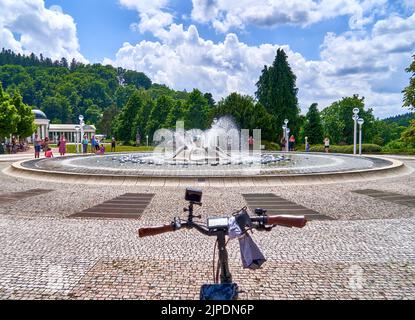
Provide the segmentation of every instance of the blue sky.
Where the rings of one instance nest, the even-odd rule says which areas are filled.
[[[58,4],[65,12],[73,17],[77,25],[77,31],[82,53],[90,62],[101,62],[105,58],[115,58],[115,54],[124,42],[136,43],[142,40],[155,40],[154,36],[150,33],[141,34],[130,29],[130,25],[138,20],[138,15],[136,11],[130,10],[123,6],[117,0],[45,0],[46,7]],[[327,21],[323,21],[308,27],[302,28],[281,25],[277,28],[267,28],[251,26],[238,34],[240,40],[250,45],[259,45],[263,43],[283,44],[289,44],[292,49],[301,52],[307,59],[318,59],[321,45],[327,32],[343,33],[349,29],[349,18],[345,16],[340,16]],[[187,25],[196,23],[188,19],[183,19],[183,15],[190,16],[192,9],[192,1],[170,1],[169,9],[177,13],[175,21]],[[209,39],[216,42],[224,40],[224,35],[215,31],[211,26],[204,24],[199,24],[198,29],[200,36],[205,39]]]
[[[0,37],[1,46],[23,53],[35,52],[57,59],[63,56],[85,62],[109,64],[144,72],[155,82],[165,84],[177,90],[191,90],[196,87],[213,95],[218,100],[235,91],[254,96],[256,82],[264,65],[272,64],[277,49],[282,48],[286,51],[290,65],[297,76],[300,107],[304,113],[313,102],[319,103],[320,110],[342,97],[357,94],[365,97],[366,105],[373,108],[376,116],[383,117],[403,113],[401,91],[408,83],[409,75],[404,70],[410,63],[415,52],[415,0],[232,0],[0,0]]]

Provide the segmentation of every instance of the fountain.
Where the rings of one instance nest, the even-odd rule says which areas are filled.
[[[155,140],[158,144],[155,151],[151,154],[131,154],[116,156],[112,157],[112,160],[122,165],[130,163],[135,165],[174,166],[179,166],[187,168],[192,166],[205,167],[231,166],[243,168],[244,165],[249,167],[251,174],[254,170],[255,166],[280,163],[291,161],[283,155],[276,155],[269,153],[261,155],[260,148],[249,151],[248,140],[248,130],[239,130],[232,118],[228,117],[223,117],[219,119],[214,119],[211,128],[205,131],[197,129],[193,129],[186,131],[183,128],[183,123],[179,123],[175,131],[162,129],[155,133]],[[256,137],[260,142],[261,136]]]
[[[364,177],[363,173],[369,173],[384,170],[399,171],[403,164],[378,157],[358,157],[340,154],[296,153],[265,151],[261,150],[261,138],[259,130],[254,130],[254,147],[250,149],[248,144],[249,130],[240,130],[229,116],[213,120],[211,128],[205,131],[198,129],[185,130],[183,123],[179,123],[175,131],[166,129],[157,130],[153,140],[157,146],[153,152],[137,153],[121,153],[102,155],[71,156],[51,159],[40,159],[25,161],[14,164],[9,171],[17,175],[26,173],[39,179],[49,174],[59,180],[61,176],[79,177],[82,182],[89,176],[92,180],[101,179],[108,181],[130,181],[134,184],[146,183],[150,181],[163,185],[165,180],[181,178],[185,179],[194,178],[205,180],[226,179],[234,181],[246,180],[248,184],[257,179],[261,179],[262,183],[268,184],[281,183],[280,176],[291,180],[307,176],[307,181],[313,178],[318,182],[342,175]],[[141,178],[151,178],[146,180]]]

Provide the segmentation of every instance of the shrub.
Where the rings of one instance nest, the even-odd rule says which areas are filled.
[[[384,151],[389,150],[403,150],[408,148],[408,145],[404,142],[400,140],[396,140],[389,142],[383,149]]]
[[[341,146],[333,145],[335,146],[330,146],[330,152],[332,153],[336,153],[353,154],[353,145],[349,145]],[[382,151],[382,149],[379,145],[373,144],[363,144],[362,147],[362,152],[365,153],[378,153]],[[315,145],[310,147],[310,152],[325,152],[325,150],[324,145]]]
[[[261,144],[265,146],[265,150],[272,151],[278,151],[280,150],[280,146],[277,143],[264,140],[263,141],[262,139]]]
[[[385,141],[381,136],[376,136],[374,137],[372,142],[375,144],[382,146],[384,145]]]

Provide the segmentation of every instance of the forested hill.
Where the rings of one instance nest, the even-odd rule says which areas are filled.
[[[17,54],[9,50],[3,49],[0,54],[0,81],[7,92],[12,93],[17,89],[23,97],[24,103],[36,108],[43,110],[54,123],[75,123],[79,114],[84,114],[89,122],[96,123],[106,109],[113,108],[121,109],[127,102],[132,93],[138,89],[145,89],[154,99],[164,94],[177,99],[185,99],[188,94],[184,92],[177,92],[165,86],[155,84],[143,73],[110,66],[105,66],[98,64],[86,65],[73,60],[69,62],[64,58],[58,61],[53,61],[49,58],[32,54],[28,56]]]
[[[400,126],[406,127],[409,126],[410,122],[410,121],[414,119],[414,115],[413,111],[408,113],[392,117],[387,118],[383,120],[384,122],[389,123],[395,123]]]

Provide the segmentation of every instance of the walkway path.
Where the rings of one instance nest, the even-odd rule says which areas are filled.
[[[197,299],[200,285],[211,282],[212,257],[214,240],[203,236],[194,231],[182,231],[144,239],[137,238],[136,229],[141,226],[167,223],[176,215],[183,215],[182,209],[187,203],[183,200],[184,187],[159,189],[147,187],[120,186],[115,189],[110,186],[94,186],[48,183],[13,178],[0,173],[0,194],[37,188],[53,189],[53,192],[2,205],[0,211],[0,299],[48,298],[79,299],[135,298],[142,299]],[[235,281],[248,293],[241,298],[257,299],[324,298],[366,299],[415,299],[415,208],[374,199],[350,191],[371,188],[415,196],[415,174],[401,178],[374,181],[359,185],[347,183],[323,186],[291,186],[268,188],[204,188],[203,207],[197,210],[204,216],[229,214],[245,205],[241,193],[273,193],[336,219],[332,221],[318,221],[310,223],[302,230],[279,228],[269,233],[255,233],[254,238],[268,259],[263,269],[255,272],[242,270],[236,241],[229,244],[231,268]],[[140,220],[71,219],[67,216],[127,192],[156,193],[155,197]],[[407,164],[415,168],[415,160],[407,160]],[[9,163],[0,163],[0,170],[6,167]]]

